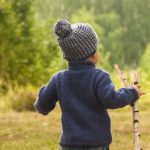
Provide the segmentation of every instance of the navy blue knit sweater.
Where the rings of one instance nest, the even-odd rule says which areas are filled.
[[[135,89],[131,88],[122,88],[116,91],[112,82],[109,75],[105,72],[99,69],[97,69],[93,63],[89,61],[80,61],[69,63],[69,68],[56,74],[52,78],[49,82],[47,86],[42,87],[40,90],[39,95],[35,103],[35,107],[40,114],[46,115],[55,108],[56,102],[59,101],[62,112],[62,126],[63,132],[60,140],[60,144],[64,146],[90,147],[102,146],[109,145],[112,140],[110,128],[110,119],[108,114],[107,109],[112,109],[119,108],[123,107],[132,103],[138,99],[138,95]]]

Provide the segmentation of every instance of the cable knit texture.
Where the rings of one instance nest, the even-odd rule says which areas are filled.
[[[35,103],[35,107],[41,114],[46,115],[55,108],[56,102],[59,101],[62,112],[62,129],[63,131],[60,140],[60,144],[64,146],[88,147],[105,146],[110,144],[112,140],[110,128],[110,119],[108,114],[107,109],[112,109],[119,108],[123,107],[132,103],[138,99],[138,95],[135,89],[131,88],[122,88],[116,91],[108,73],[107,73],[100,69],[97,69],[94,64],[89,61],[77,61],[69,63],[69,69],[59,72],[53,76],[47,85],[42,87],[39,92],[39,95]]]

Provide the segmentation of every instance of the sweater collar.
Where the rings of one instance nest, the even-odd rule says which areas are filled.
[[[70,70],[83,69],[87,69],[94,68],[95,67],[95,63],[94,65],[91,61],[87,60],[80,60],[71,62],[68,63],[69,67]]]

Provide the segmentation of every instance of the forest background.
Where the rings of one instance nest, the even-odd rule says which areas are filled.
[[[129,80],[132,84],[132,79],[130,79],[130,71],[135,70],[138,72],[140,82],[144,91],[147,93],[140,102],[140,108],[143,114],[143,122],[144,142],[145,148],[150,148],[150,144],[148,144],[148,139],[150,139],[150,134],[147,130],[150,125],[149,121],[145,127],[144,126],[146,119],[145,115],[149,115],[150,101],[149,102],[150,93],[150,42],[150,0],[66,0],[0,0],[0,113],[0,129],[2,130],[0,133],[0,149],[12,149],[18,145],[18,136],[22,138],[23,133],[27,130],[27,126],[22,127],[18,125],[14,130],[9,129],[9,124],[11,119],[13,125],[19,120],[18,116],[27,118],[36,115],[37,119],[37,122],[42,120],[35,112],[33,105],[39,89],[42,85],[47,83],[53,74],[60,70],[67,68],[67,62],[62,58],[62,54],[58,46],[56,37],[53,30],[56,21],[61,18],[67,19],[72,23],[82,22],[89,23],[94,27],[99,37],[99,43],[98,48],[101,58],[97,66],[110,72],[112,78],[116,86],[116,89],[123,86],[120,82],[119,78],[114,70],[114,64],[119,64],[121,68],[125,71]],[[122,118],[119,115],[117,120],[118,111],[124,116],[128,118],[126,122],[123,125],[124,129],[127,124],[132,125],[131,121],[129,121],[131,114],[127,114],[131,111],[128,107],[122,110],[115,111],[110,112],[118,122]],[[58,148],[57,143],[61,130],[57,131],[56,130],[52,133],[54,140],[54,144],[49,143],[46,139],[45,146],[50,145],[54,150]],[[55,123],[59,126],[59,120],[55,119],[60,117],[60,110],[58,105],[55,112],[51,114],[53,119],[54,116]],[[116,141],[119,140],[120,136],[125,132],[122,128],[118,131],[117,129],[113,131]],[[28,145],[26,143],[24,139],[22,141],[22,147],[32,147],[41,149],[37,143],[33,144],[33,141]],[[132,132],[125,130],[127,134],[125,140],[132,142],[132,136],[128,133]],[[26,120],[22,120],[25,124],[29,124],[29,122],[33,128],[34,124]],[[48,137],[46,133],[39,133],[39,136]],[[50,124],[49,120],[45,119],[46,124]],[[116,148],[114,144],[111,149]],[[18,132],[18,127],[22,131]],[[38,127],[37,132],[41,129]],[[117,147],[122,145],[120,143]],[[27,136],[29,135],[27,131]]]

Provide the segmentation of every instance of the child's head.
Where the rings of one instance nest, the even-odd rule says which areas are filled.
[[[97,63],[98,57],[97,51],[98,41],[98,37],[96,33],[90,24],[83,23],[71,24],[66,20],[62,19],[62,20],[57,21],[55,25],[55,32],[58,37],[58,43],[63,53],[64,58],[70,62],[70,61],[74,61],[87,59],[93,62],[93,63]]]

